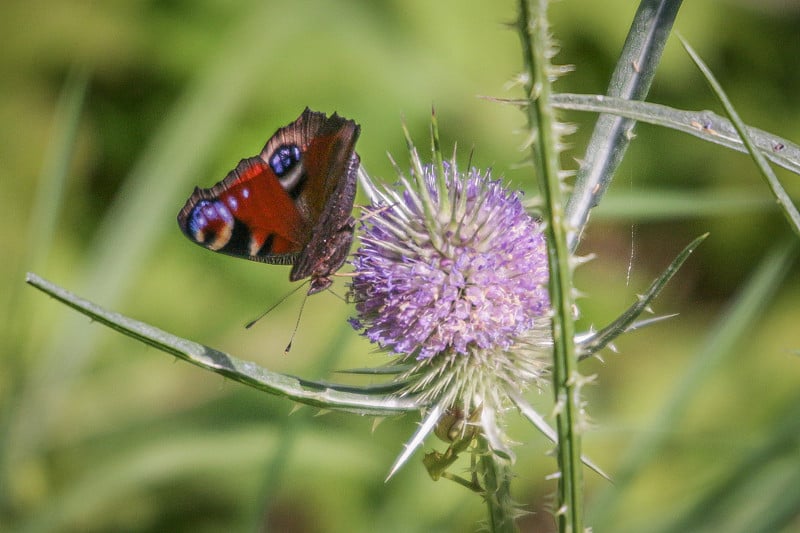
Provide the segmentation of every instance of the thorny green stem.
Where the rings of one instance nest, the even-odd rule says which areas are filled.
[[[567,237],[567,221],[559,174],[557,124],[550,101],[551,83],[548,71],[552,68],[549,63],[550,51],[546,10],[548,2],[544,0],[519,0],[518,28],[522,46],[526,77],[525,84],[529,104],[526,108],[531,134],[531,151],[544,208],[550,277],[550,294],[553,311],[552,323],[553,343],[553,381],[556,407],[557,455],[560,472],[557,500],[556,515],[560,533],[583,533],[582,473],[581,468],[581,436],[579,430],[579,376],[577,370],[577,351],[574,342],[575,329],[573,315],[572,273]]]
[[[481,438],[479,448],[485,452],[480,455],[479,466],[484,487],[484,497],[488,507],[489,525],[489,530],[495,533],[514,533],[518,532],[514,519],[518,515],[515,505],[510,496],[510,483],[512,474],[508,462],[490,451],[487,442]]]

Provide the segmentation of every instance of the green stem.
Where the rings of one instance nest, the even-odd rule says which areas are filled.
[[[550,294],[553,311],[552,325],[553,341],[553,382],[556,405],[557,454],[560,473],[556,514],[560,532],[583,533],[582,473],[581,468],[581,436],[579,430],[579,394],[580,378],[577,371],[577,350],[574,342],[575,328],[573,317],[572,271],[567,240],[567,221],[559,173],[557,125],[550,101],[551,97],[548,32],[546,15],[547,0],[520,0],[518,27],[523,49],[529,104],[526,108],[532,136],[531,151],[543,201],[550,273]]]
[[[518,532],[514,520],[517,513],[510,495],[510,483],[512,474],[507,462],[489,451],[487,442],[483,441],[480,447],[485,451],[481,454],[480,463],[480,470],[482,474],[485,492],[484,497],[488,507],[489,523],[489,530],[494,533],[511,533]]]
[[[678,0],[641,0],[613,74],[606,95],[627,100],[645,100],[682,1]],[[598,205],[624,156],[627,148],[633,138],[632,132],[636,122],[632,119],[603,114],[598,119],[575,181],[574,191],[569,200],[567,210],[571,228],[570,245],[573,250],[577,247],[581,233],[587,222],[590,210]]]

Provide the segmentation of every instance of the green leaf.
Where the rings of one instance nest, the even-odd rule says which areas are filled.
[[[639,5],[607,90],[607,96],[628,100],[645,100],[682,1],[678,0],[643,0]],[[576,229],[570,233],[569,245],[572,250],[576,248],[582,231],[589,217],[589,211],[599,203],[620,163],[631,140],[634,121],[610,115],[601,115],[597,122],[576,178],[574,189],[567,206],[567,215],[570,227]]]
[[[746,126],[739,116],[722,88],[708,67],[686,41],[681,39],[682,44],[698,67],[705,76],[706,80],[725,109],[726,113],[733,123],[739,136],[746,146],[748,151],[758,167],[790,224],[796,234],[800,235],[800,213],[792,202],[788,194],[782,186],[761,152],[749,134]]]
[[[682,110],[659,104],[629,100],[605,96],[561,93],[553,96],[551,101],[555,107],[566,110],[585,111],[612,114],[684,132],[709,142],[747,153],[748,149],[741,139],[734,124],[726,118],[707,110],[700,111]],[[748,135],[753,141],[759,152],[778,165],[800,175],[800,146],[788,140],[751,126],[745,126]],[[525,101],[515,100],[510,102],[524,105]]]
[[[328,385],[270,371],[251,362],[242,360],[218,350],[175,336],[157,328],[105,309],[29,272],[26,282],[96,321],[128,336],[188,362],[254,388],[312,406],[361,414],[382,416],[402,413],[420,408],[413,400],[381,395],[361,394],[339,390]]]
[[[645,293],[639,297],[635,303],[630,307],[613,322],[590,337],[582,340],[579,346],[581,353],[581,359],[588,357],[606,346],[624,332],[631,330],[639,316],[644,312],[670,279],[674,276],[695,249],[707,238],[708,234],[704,234],[694,240],[682,250],[680,254],[676,257],[658,278],[653,282]]]

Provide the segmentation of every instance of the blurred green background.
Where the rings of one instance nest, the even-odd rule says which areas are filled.
[[[378,365],[386,360],[345,324],[353,309],[329,293],[309,298],[291,354],[283,355],[301,300],[294,296],[250,331],[241,326],[289,291],[288,268],[251,263],[206,252],[182,237],[174,217],[195,185],[211,186],[240,160],[257,153],[275,129],[293,120],[305,106],[354,118],[363,128],[357,151],[371,176],[394,179],[386,151],[405,165],[401,118],[424,148],[432,104],[436,107],[446,151],[457,142],[463,162],[474,147],[473,162],[531,193],[536,189],[525,168],[520,169],[523,117],[517,110],[475,96],[520,97],[507,83],[521,66],[517,35],[503,25],[514,18],[515,3],[465,0],[381,2],[359,1],[5,1],[0,4],[0,164],[3,259],[0,263],[2,325],[0,388],[0,530],[81,531],[472,531],[485,512],[480,498],[447,481],[431,482],[417,457],[387,484],[383,478],[419,419],[415,415],[382,421],[301,409],[290,416],[292,405],[179,362],[86,320],[22,283],[28,269],[107,307],[267,367],[312,379],[337,379],[331,369]],[[601,209],[593,218],[579,252],[597,256],[577,273],[583,328],[604,325],[628,305],[693,237],[710,230],[711,235],[656,302],[655,312],[680,316],[615,343],[620,353],[582,364],[584,374],[597,374],[597,384],[586,390],[587,410],[595,426],[585,437],[585,452],[612,474],[632,457],[631,444],[657,434],[661,443],[618,490],[587,472],[587,502],[598,531],[653,531],[679,517],[698,515],[691,530],[736,531],[783,503],[777,532],[800,528],[798,510],[785,500],[800,471],[800,340],[797,265],[769,295],[745,306],[756,318],[740,326],[730,350],[698,370],[696,365],[718,323],[725,318],[765,253],[790,234],[749,158],[671,131],[643,125]],[[800,5],[796,2],[687,1],[675,26],[709,63],[746,122],[789,139],[800,140]],[[637,3],[563,0],[550,9],[554,35],[562,48],[557,60],[577,68],[555,86],[564,92],[603,93]],[[552,531],[553,460],[542,436],[511,414],[509,433],[520,442],[514,494],[533,513],[519,523],[524,531]],[[673,37],[649,98],[679,108],[720,110],[703,80]],[[675,196],[680,206],[701,199],[734,199],[732,206],[669,217],[658,205]],[[565,113],[579,127],[563,164],[575,169],[595,117]],[[542,413],[551,412],[549,390],[531,396]],[[781,180],[798,197],[798,177],[782,172]],[[679,402],[667,426],[659,415]],[[75,146],[63,142],[75,126]],[[688,375],[701,380],[682,390]],[[425,449],[445,447],[431,439]]]

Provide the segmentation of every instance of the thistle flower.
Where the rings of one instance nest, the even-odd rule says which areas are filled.
[[[400,394],[418,396],[426,405],[437,405],[442,411],[455,407],[468,414],[480,409],[480,425],[495,446],[505,447],[490,436],[503,434],[497,428],[499,413],[509,406],[509,399],[541,379],[547,367],[549,348],[549,312],[547,259],[544,239],[538,222],[525,212],[517,192],[510,191],[488,171],[460,172],[454,162],[422,166],[413,148],[411,180],[401,175],[397,188],[379,188],[361,176],[372,203],[362,221],[361,245],[354,257],[355,274],[350,287],[350,296],[356,303],[357,317],[350,320],[354,328],[411,367],[397,379],[404,384]]]

